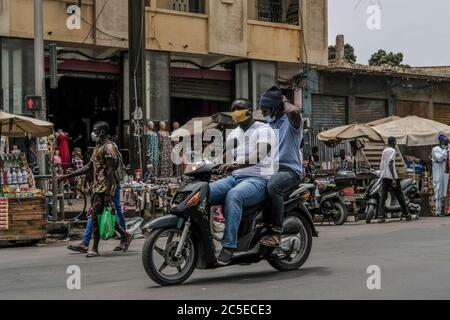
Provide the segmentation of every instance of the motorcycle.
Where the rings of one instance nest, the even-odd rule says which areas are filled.
[[[411,214],[420,215],[422,208],[422,201],[418,195],[418,190],[416,186],[416,181],[412,179],[405,179],[400,182],[401,189],[404,195],[406,203]],[[378,219],[377,215],[380,199],[380,195],[379,193],[381,185],[381,178],[378,178],[370,183],[366,191],[365,197],[366,201],[366,223],[370,224],[375,215]],[[398,215],[402,221],[403,217],[401,212],[401,208],[392,191],[389,191],[385,206],[385,213],[391,216],[398,217]]]
[[[353,186],[356,178],[356,175],[352,172],[339,172],[333,177],[320,178],[312,174],[309,181],[314,182],[314,184],[309,191],[308,201],[306,205],[308,209],[313,216],[313,218],[318,215],[322,216],[324,220],[333,221],[334,224],[338,225],[342,225],[347,221],[348,213],[348,208],[341,190],[345,188]]]
[[[208,201],[209,195],[209,184],[213,171],[219,166],[212,164],[205,164],[186,174],[188,179],[182,182],[171,203],[171,212],[167,215],[150,222],[143,228],[149,233],[143,247],[142,260],[146,272],[152,280],[163,286],[180,284],[189,278],[195,269],[212,269],[220,267],[217,262],[218,251],[212,234],[211,223],[212,216]],[[272,267],[280,271],[297,270],[305,263],[309,256],[312,244],[312,237],[317,237],[319,233],[315,229],[312,218],[304,204],[304,195],[312,185],[301,185],[291,193],[286,195],[285,206],[285,218],[282,239],[280,246],[276,248],[268,248],[260,246],[259,240],[269,232],[264,223],[264,215],[270,207],[267,201],[253,207],[244,209],[238,233],[238,247],[229,265],[256,263],[266,259]]]

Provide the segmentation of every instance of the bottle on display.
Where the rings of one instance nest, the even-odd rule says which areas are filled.
[[[7,184],[10,185],[12,184],[12,176],[10,171],[7,167]]]
[[[13,169],[11,175],[11,184],[16,185],[18,183],[17,179],[17,175],[16,170]]]
[[[23,183],[23,179],[21,170],[19,169],[18,168],[17,175],[17,182],[18,184],[22,184]]]

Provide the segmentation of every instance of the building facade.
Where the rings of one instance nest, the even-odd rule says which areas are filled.
[[[317,133],[327,129],[356,122],[366,123],[393,115],[403,117],[414,115],[438,121],[445,124],[450,125],[450,74],[443,72],[439,73],[434,69],[408,69],[373,67],[358,65],[331,65],[327,67],[320,67],[305,69],[298,77],[298,85],[303,97],[304,116],[308,119],[310,129],[306,143],[305,151],[309,152],[310,145],[322,146],[317,139]],[[350,149],[343,143],[333,150],[329,148],[322,148],[321,152],[328,158],[340,148]]]
[[[228,110],[230,102],[234,97],[250,98],[256,105],[262,92],[288,74],[297,74],[303,64],[328,65],[327,0],[145,0],[146,36],[146,101],[143,107],[146,119],[170,122],[177,121],[183,123],[193,117],[211,115],[219,111]],[[51,43],[57,43],[60,80],[57,89],[49,89],[47,80],[46,101],[48,119],[71,133],[81,141],[86,140],[93,121],[103,119],[110,121],[125,142],[129,134],[130,114],[128,80],[128,0],[44,0],[44,36],[46,47]],[[27,114],[23,104],[24,95],[34,94],[33,35],[33,0],[0,0],[0,41],[2,106],[5,111]],[[73,5],[80,5],[79,12],[74,11]],[[74,27],[78,19],[80,28]],[[297,102],[301,102],[301,96],[297,96]]]

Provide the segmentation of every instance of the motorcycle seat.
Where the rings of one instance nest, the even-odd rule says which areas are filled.
[[[403,179],[405,180],[401,180],[400,185],[402,190],[403,190],[410,186],[414,184],[414,180],[412,179]]]
[[[315,185],[313,184],[307,184],[303,183],[299,185],[299,186],[296,190],[289,194],[288,198],[291,199],[295,197],[300,194],[304,193],[305,191],[310,190],[315,188]]]

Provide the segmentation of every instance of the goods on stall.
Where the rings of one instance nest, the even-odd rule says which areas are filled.
[[[32,172],[27,163],[25,155],[22,153],[11,153],[0,156],[0,171],[1,175],[0,180],[0,197],[13,198],[30,198],[40,193],[41,192],[34,187],[34,180]]]
[[[133,210],[143,214],[147,214],[154,215],[158,213],[166,213],[169,211],[170,201],[178,188],[179,184],[179,180],[175,178],[168,178],[152,179],[147,182],[136,180],[131,176],[122,184],[122,188],[123,209],[125,212]]]
[[[8,199],[4,198],[0,198],[0,230],[8,230],[9,226],[9,206]]]

